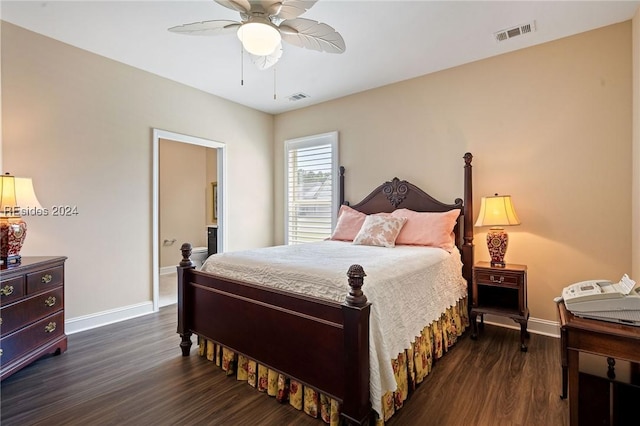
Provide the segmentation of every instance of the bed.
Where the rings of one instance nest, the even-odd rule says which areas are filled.
[[[374,328],[370,337],[370,325],[377,326],[379,314],[372,310],[372,303],[367,297],[367,270],[360,265],[369,257],[365,248],[363,262],[354,263],[341,272],[347,284],[344,297],[336,294],[338,287],[333,286],[328,298],[315,293],[302,292],[283,286],[269,286],[238,274],[224,275],[196,270],[190,259],[192,245],[185,243],[182,247],[183,259],[178,267],[178,330],[183,357],[190,354],[193,334],[259,363],[329,397],[338,403],[341,420],[351,424],[367,424],[378,401],[371,401],[370,379],[386,372],[376,372],[376,358],[372,355],[380,330]],[[439,212],[460,211],[453,230],[455,245],[452,252],[459,264],[465,287],[462,297],[470,295],[473,253],[471,153],[464,155],[464,199],[456,199],[453,204],[442,203],[412,184],[395,178],[379,186],[360,202],[349,208],[369,216],[380,214],[393,215],[395,211],[406,209],[416,212]],[[408,267],[402,257],[384,267],[400,277]],[[340,169],[340,200],[344,204],[344,169]],[[345,243],[329,241],[329,251],[343,250]],[[383,305],[387,296],[377,296],[376,308]],[[267,248],[274,258],[283,258],[274,248]],[[372,293],[376,293],[374,278],[370,276]],[[248,266],[253,262],[250,257],[243,260]],[[408,297],[397,290],[395,295]],[[308,281],[316,281],[310,275]],[[273,281],[281,282],[277,276]]]

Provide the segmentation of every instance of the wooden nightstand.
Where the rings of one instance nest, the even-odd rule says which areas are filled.
[[[484,324],[484,314],[490,314],[508,317],[520,324],[520,335],[521,351],[526,352],[527,348],[524,340],[528,337],[527,326],[529,315],[527,303],[527,269],[526,265],[508,264],[504,267],[492,267],[489,262],[478,262],[473,267],[472,300],[471,318],[472,328],[471,338],[475,340],[478,334],[477,316],[481,315],[481,328]]]

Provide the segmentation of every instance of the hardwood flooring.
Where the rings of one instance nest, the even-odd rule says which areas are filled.
[[[209,362],[197,355],[195,345],[191,357],[182,357],[178,346],[180,337],[176,334],[176,306],[172,305],[163,308],[157,313],[69,336],[69,350],[62,355],[46,357],[18,372],[0,383],[1,410],[0,419],[2,426],[22,425],[323,425],[321,421],[310,417],[257,391],[246,384],[226,376]],[[478,340],[473,342],[466,334],[447,355],[437,362],[433,371],[411,396],[405,407],[388,422],[389,426],[414,425],[535,425],[548,426],[568,424],[568,403],[559,399],[561,385],[559,339],[531,334],[528,353],[519,352],[519,331],[486,325]]]

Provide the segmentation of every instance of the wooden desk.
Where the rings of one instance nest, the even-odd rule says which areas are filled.
[[[636,363],[640,363],[640,327],[636,327],[603,321],[580,318],[575,316],[565,308],[565,303],[557,303],[560,319],[562,354],[563,388],[563,397],[566,397],[568,378],[570,425],[575,426],[579,424],[578,398],[579,392],[578,386],[579,382],[579,352],[583,352],[615,359],[620,359]]]

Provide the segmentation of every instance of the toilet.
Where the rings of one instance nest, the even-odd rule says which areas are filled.
[[[192,251],[191,260],[195,263],[196,269],[200,269],[207,258],[208,251],[208,247],[196,247],[192,249]]]

